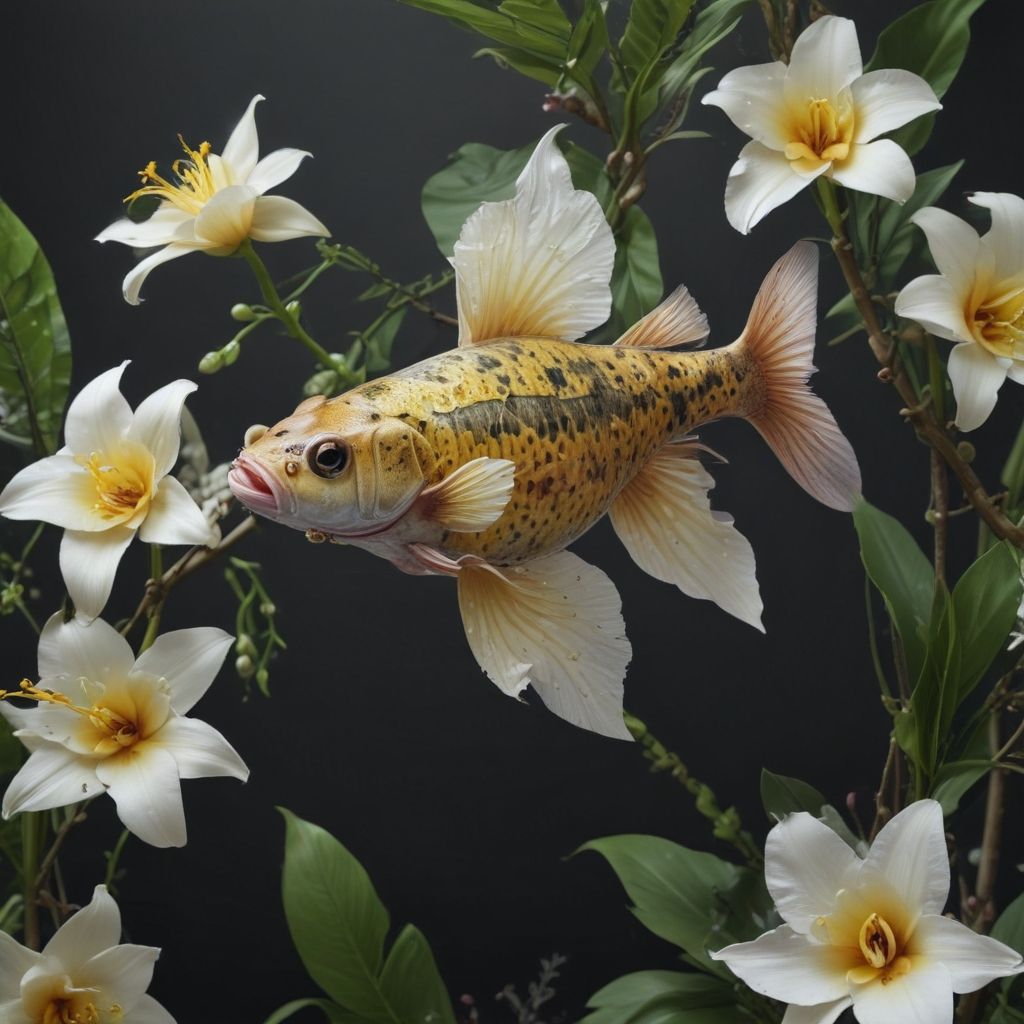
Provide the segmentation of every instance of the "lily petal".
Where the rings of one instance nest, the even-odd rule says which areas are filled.
[[[50,809],[75,804],[90,796],[99,795],[103,790],[97,779],[93,764],[63,746],[52,743],[42,743],[30,756],[8,785],[3,799],[2,818],[7,819],[16,813]]]
[[[848,188],[885,197],[900,203],[905,202],[914,192],[916,181],[912,163],[904,150],[892,140],[885,139],[863,144],[851,145],[849,157],[845,161],[835,164],[832,175],[833,179]]]
[[[293,148],[282,148],[271,153],[258,162],[245,180],[245,184],[249,185],[260,195],[291,177],[305,158],[312,157],[311,153]]]
[[[121,218],[110,225],[94,238],[99,242],[113,241],[129,245],[136,248],[147,248],[166,245],[192,233],[189,225],[193,218],[188,212],[169,203],[158,208],[147,220],[140,222],[133,221],[129,218]]]
[[[234,181],[243,182],[250,176],[258,161],[258,136],[255,121],[255,106],[266,97],[258,94],[252,99],[233,131],[221,154],[221,159],[228,164]]]
[[[861,869],[861,879],[869,885],[872,877],[882,880],[892,890],[901,896],[912,917],[918,914],[937,914],[941,912],[948,898],[950,879],[948,858],[941,806],[935,800],[921,800],[912,804],[895,816],[884,826],[875,839]]]
[[[207,243],[218,254],[227,254],[234,251],[249,235],[257,196],[256,191],[247,185],[233,185],[216,192],[205,204],[195,219],[195,232],[197,240]]]
[[[154,459],[154,479],[159,481],[170,471],[178,457],[180,442],[180,423],[182,407],[187,396],[198,389],[194,382],[184,379],[179,379],[161,388],[144,399],[136,409],[126,437],[141,444],[150,451]]]
[[[976,991],[996,979],[1024,972],[1024,963],[1020,953],[991,937],[978,934],[960,922],[941,916],[929,915],[921,918],[910,941],[909,950],[912,954],[918,954],[930,960],[941,961],[949,971],[953,992],[962,994]]]
[[[978,192],[969,198],[972,203],[990,209],[992,216],[991,230],[983,237],[985,245],[989,247],[994,258],[994,269],[996,277],[1000,281],[1012,278],[1019,278],[1024,272],[1024,199],[1009,193]]]
[[[950,282],[942,275],[924,275],[909,282],[897,296],[895,310],[899,316],[917,321],[927,330],[939,337],[956,342],[972,342],[973,338],[966,322],[963,305],[958,299]]]
[[[706,105],[719,106],[741,131],[770,149],[782,151],[790,140],[787,136],[784,123],[787,114],[783,87],[788,65],[779,62],[736,68],[725,75],[720,82],[717,89],[705,95],[701,102]]]
[[[59,611],[47,621],[40,635],[38,650],[38,669],[41,680],[61,676],[99,681],[126,675],[131,671],[135,661],[131,646],[115,629],[100,618],[87,626],[74,619],[65,624]]]
[[[176,1024],[175,1020],[165,1008],[149,995],[143,995],[133,1009],[131,1016],[131,1024]]]
[[[96,484],[91,474],[77,462],[74,455],[59,454],[40,459],[18,472],[0,493],[0,514],[12,520],[38,520],[65,528],[92,531],[108,529],[110,524],[95,511],[96,497]]]
[[[862,75],[863,66],[855,24],[849,19],[827,15],[815,21],[799,35],[793,46],[786,82],[786,93],[789,98],[802,103],[812,99],[833,99]]]
[[[856,111],[854,143],[866,143],[927,113],[941,109],[940,104],[931,86],[921,77],[909,71],[898,69],[883,69],[864,74],[852,83],[851,88]]]
[[[135,665],[135,672],[146,673],[165,679],[170,690],[170,706],[178,715],[185,715],[207,691],[221,667],[234,638],[217,627],[196,627],[161,634],[147,650],[140,655]]]
[[[59,929],[44,948],[42,956],[58,960],[70,974],[77,973],[77,968],[98,954],[117,946],[121,936],[121,916],[116,903],[103,885],[96,885],[91,902],[76,913]]]
[[[161,953],[158,948],[129,944],[115,944],[85,961],[78,972],[83,983],[101,991],[105,1003],[116,1003],[123,1009],[126,1019],[135,1021],[134,1008],[142,998],[151,982],[155,963]]]
[[[277,196],[262,196],[256,200],[250,230],[250,237],[257,241],[274,242],[309,236],[320,237],[330,237],[330,232],[325,225],[298,203],[285,197]]]
[[[731,945],[711,954],[713,959],[724,961],[733,973],[756,992],[787,1002],[810,1006],[839,1000],[849,995],[849,987],[846,978],[850,965],[849,951],[818,942],[797,933],[786,924],[752,941]]]
[[[41,954],[28,949],[19,943],[5,931],[0,930],[0,1014],[8,1000],[17,1000],[17,1007],[21,1009],[20,990],[20,982],[25,973],[37,965],[41,959]],[[12,1014],[11,1018],[0,1016],[0,1020],[16,1019]]]
[[[110,595],[119,562],[136,532],[128,527],[118,526],[102,532],[65,531],[60,548],[60,566],[64,581],[76,609],[76,614],[87,621],[95,619],[102,611]]]
[[[72,454],[88,455],[95,451],[101,452],[108,451],[117,447],[131,423],[132,411],[119,389],[119,381],[130,360],[125,360],[120,365],[102,373],[85,385],[69,405],[65,425],[65,443]]]
[[[139,293],[143,284],[150,273],[157,266],[203,248],[199,244],[178,242],[170,244],[147,257],[138,263],[126,276],[123,282],[123,296],[128,303],[138,305],[141,301]]]
[[[976,265],[979,261],[979,238],[976,231],[959,217],[935,207],[926,207],[913,215],[910,220],[923,230],[926,236],[932,257],[941,275],[948,280],[956,298],[963,304],[970,295],[974,286]]]
[[[833,1024],[851,1003],[851,999],[848,997],[831,1002],[809,1006],[788,1005],[781,1024]]]
[[[912,957],[910,973],[891,977],[887,983],[877,980],[862,986],[851,985],[854,1014],[860,1024],[936,1024],[953,1021],[953,992],[949,973],[943,963]]]
[[[790,815],[772,828],[767,837],[765,849],[765,878],[768,889],[782,919],[797,932],[807,934],[815,920],[830,913],[838,892],[849,884],[863,862],[834,831],[810,814],[801,812]]]
[[[184,487],[175,477],[165,476],[159,485],[157,493],[150,505],[149,512],[139,530],[140,539],[146,543],[202,545],[206,546],[215,542],[216,534],[199,507]]]
[[[764,216],[787,201],[810,184],[814,177],[804,177],[796,174],[783,154],[770,149],[756,141],[751,141],[741,151],[737,161],[730,170],[725,193],[725,211],[730,224],[743,234],[747,234]],[[829,164],[822,164],[818,174],[828,169]]]
[[[180,778],[187,779],[210,777],[232,777],[244,782],[248,780],[249,770],[241,758],[220,732],[201,720],[184,717],[171,717],[151,740],[169,752],[177,763]]]
[[[987,420],[995,406],[999,390],[1003,383],[1012,364],[1009,359],[999,359],[976,343],[963,343],[955,346],[948,357],[947,367],[957,405],[956,425],[963,431],[971,431],[982,425]]]
[[[186,827],[177,764],[169,752],[153,744],[140,743],[126,755],[106,759],[97,765],[96,774],[116,803],[119,818],[126,827],[143,841],[160,848],[184,846],[186,841]]]

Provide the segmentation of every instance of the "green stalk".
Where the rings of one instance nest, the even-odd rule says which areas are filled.
[[[151,646],[158,635],[164,598],[160,597],[150,611],[146,630],[138,652],[140,654]],[[159,544],[150,544],[150,579],[159,585],[163,575],[162,556],[162,550]]]
[[[22,814],[21,826],[22,832],[22,869],[24,884],[24,929],[25,945],[30,949],[37,951],[41,948],[39,921],[39,908],[37,900],[36,881],[39,873],[41,853],[48,825],[48,812],[28,812]]]

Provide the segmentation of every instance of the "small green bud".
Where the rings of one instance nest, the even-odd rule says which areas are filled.
[[[297,319],[301,316],[302,307],[298,300],[292,300],[286,304],[285,309],[288,314]]]
[[[974,461],[976,454],[976,450],[973,444],[965,440],[961,440],[957,446],[957,451],[962,460],[969,464]]]
[[[248,655],[244,655],[237,658],[235,662],[235,669],[240,678],[247,680],[252,677],[255,671],[255,666],[253,660]]]
[[[269,673],[266,668],[261,668],[256,673],[255,679],[258,687],[264,694],[268,694]]]
[[[256,318],[256,313],[249,304],[239,303],[232,306],[230,312],[230,316],[235,320],[241,322],[253,322]]]
[[[238,638],[235,645],[237,653],[241,656],[254,656],[257,652],[251,637],[245,633],[241,633]]]
[[[273,602],[266,601],[260,604],[260,612],[264,617],[269,618],[275,615],[277,609]]]
[[[303,395],[308,396],[333,393],[338,382],[338,373],[333,370],[324,370],[313,375],[303,386]]]
[[[240,343],[235,339],[231,339],[220,351],[220,355],[223,361],[223,365],[227,366],[231,365],[237,360],[240,353]]]
[[[198,365],[199,372],[206,374],[212,374],[217,372],[222,369],[224,364],[220,351],[210,351],[203,356]]]

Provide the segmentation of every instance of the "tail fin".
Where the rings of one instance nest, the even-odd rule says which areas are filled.
[[[733,345],[738,355],[754,365],[763,382],[763,398],[759,407],[746,416],[769,444],[791,476],[812,496],[831,508],[851,512],[861,491],[861,477],[855,454],[824,402],[813,394],[807,382],[815,370],[812,361],[817,319],[817,279],[818,253],[814,243],[799,242],[775,264],[766,277],[756,297],[744,331]]]

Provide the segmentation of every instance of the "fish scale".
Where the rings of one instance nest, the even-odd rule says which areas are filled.
[[[562,549],[592,526],[607,510],[616,496],[660,447],[712,419],[743,414],[761,385],[745,360],[724,349],[692,354],[541,339],[519,338],[492,342],[478,350],[461,349],[445,353],[353,390],[345,398],[362,397],[383,415],[398,418],[420,433],[437,460],[427,484],[435,484],[469,461],[484,456],[511,460],[516,466],[514,491],[504,512],[488,529],[474,533],[444,532],[439,548],[450,557],[473,554],[499,565],[518,564]]]

